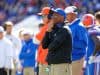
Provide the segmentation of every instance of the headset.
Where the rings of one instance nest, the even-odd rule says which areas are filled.
[[[53,8],[51,7],[48,15],[48,19],[51,19],[54,13]]]

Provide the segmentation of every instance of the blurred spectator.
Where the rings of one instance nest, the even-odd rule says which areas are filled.
[[[48,53],[48,49],[43,49],[42,46],[41,40],[42,41],[46,31],[48,27],[48,22],[49,24],[50,19],[48,19],[47,15],[48,15],[50,11],[50,7],[44,7],[41,12],[42,13],[38,13],[42,16],[43,24],[45,25],[41,27],[39,33],[38,31],[38,35],[37,33],[35,39],[34,37],[34,42],[37,44],[39,44],[37,55],[37,59],[39,66],[39,75],[48,75],[48,72],[46,70],[47,66],[48,66],[46,61],[46,57]]]
[[[66,4],[65,0],[55,0],[57,7],[62,8],[64,9],[66,6]]]
[[[13,49],[12,44],[9,40],[4,37],[4,30],[1,26],[0,28],[0,49],[1,47],[0,54],[0,60],[1,58],[0,65],[0,75],[11,75],[9,70],[13,69],[14,67],[13,68],[14,64],[13,66],[13,60],[12,62],[13,58]],[[6,46],[6,47],[5,48],[5,46]]]
[[[14,62],[13,63],[15,64],[14,68],[11,72],[12,74],[10,75],[15,75],[16,71],[16,66],[19,61],[19,57],[18,59],[21,48],[21,42],[19,38],[15,37],[12,33],[13,26],[14,24],[12,22],[8,21],[6,22],[5,22],[4,26],[5,32],[5,36],[8,40],[9,38],[9,40],[13,45],[13,55],[14,61],[13,59]]]
[[[32,38],[32,34],[29,30],[25,30],[22,32],[23,38],[24,43],[21,50],[20,57],[19,55],[21,62],[22,66],[24,75],[34,75],[35,72],[34,71],[36,61],[35,60],[35,56],[37,45],[34,44]]]
[[[6,13],[4,11],[0,11],[0,24],[1,26],[3,22],[6,18]]]

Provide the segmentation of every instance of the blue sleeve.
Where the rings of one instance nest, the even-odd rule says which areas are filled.
[[[87,32],[85,28],[80,27],[80,30],[79,28],[77,29],[76,30],[75,36],[74,39],[75,37],[74,41],[76,41],[72,43],[74,43],[74,48],[86,48],[86,47],[88,44],[88,37]]]
[[[100,31],[94,30],[90,30],[87,32],[91,35],[100,35]]]

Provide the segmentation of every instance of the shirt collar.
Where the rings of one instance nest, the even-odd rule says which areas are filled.
[[[71,25],[80,19],[78,18],[77,18],[71,22],[70,25]]]

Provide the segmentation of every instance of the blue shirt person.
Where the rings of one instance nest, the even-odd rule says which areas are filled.
[[[35,59],[36,54],[36,50],[38,46],[37,45],[33,43],[33,40],[31,35],[29,31],[24,31],[22,32],[23,38],[24,39],[23,42],[24,42],[22,48],[21,52],[19,57],[23,68],[23,74],[26,75],[26,74],[31,75],[33,74],[34,75],[35,70],[34,72],[36,60]]]

